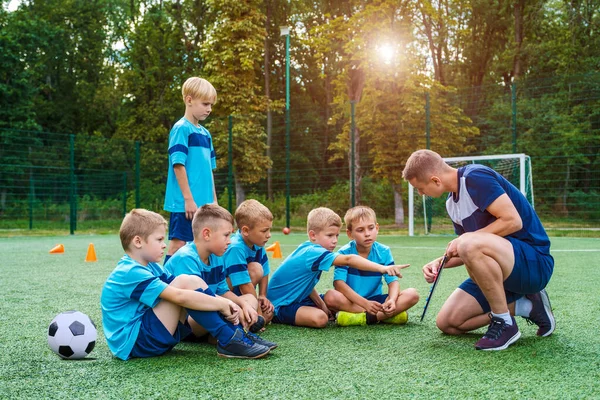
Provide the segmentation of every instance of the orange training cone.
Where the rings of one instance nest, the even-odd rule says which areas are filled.
[[[64,253],[64,248],[63,244],[58,244],[49,251],[50,254],[55,254]]]
[[[95,250],[93,243],[90,243],[88,247],[87,254],[85,260],[85,262],[96,262],[97,260],[97,258]]]
[[[272,251],[273,253],[273,258],[282,258],[281,248],[280,245],[279,241],[275,241],[273,244],[265,249],[268,253],[268,251]]]

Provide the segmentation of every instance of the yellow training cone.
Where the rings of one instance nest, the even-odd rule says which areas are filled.
[[[88,247],[87,254],[85,260],[85,262],[96,262],[97,260],[97,258],[95,250],[93,243],[90,243]]]
[[[275,241],[273,244],[265,249],[267,252],[272,251],[273,253],[273,258],[282,258],[281,248],[280,245],[279,241]]]
[[[64,253],[64,248],[63,244],[58,244],[49,251],[50,254],[55,254]]]

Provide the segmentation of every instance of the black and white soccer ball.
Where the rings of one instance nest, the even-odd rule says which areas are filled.
[[[95,325],[91,319],[85,314],[78,311],[67,311],[57,315],[50,324],[48,330],[48,344],[53,351],[62,358],[67,359],[81,359],[87,356],[94,348],[97,336],[97,330]]]

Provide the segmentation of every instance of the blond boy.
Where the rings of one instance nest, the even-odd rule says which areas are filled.
[[[191,222],[197,208],[205,204],[217,202],[213,173],[216,166],[216,157],[210,132],[198,123],[208,117],[217,98],[216,89],[207,80],[197,77],[193,77],[186,80],[182,88],[182,95],[185,106],[185,114],[179,121],[174,124],[169,135],[169,165],[164,206],[164,210],[171,212],[169,223],[169,247],[165,261],[187,242],[193,241]]]
[[[342,225],[341,218],[333,211],[327,208],[322,207],[314,209],[308,214],[307,223],[307,231],[309,240],[300,245],[281,265],[274,273],[269,284],[267,295],[274,307],[274,322],[292,325],[319,328],[324,328],[333,316],[320,294],[314,289],[323,271],[328,271],[332,265],[340,266],[347,265],[362,271],[369,271],[401,277],[400,270],[409,265],[391,265],[385,266],[374,263],[357,255],[344,255],[333,252],[337,244],[340,230]]]
[[[257,323],[250,327],[251,332],[257,332],[270,322],[273,316],[273,305],[267,298],[268,281],[270,270],[268,258],[264,247],[270,238],[273,216],[269,209],[258,201],[251,199],[243,202],[239,205],[235,213],[235,219],[238,230],[231,236],[231,243],[223,257],[227,281],[232,291],[238,295],[252,295],[258,300],[258,311],[260,315]]]
[[[240,309],[240,322],[245,330],[257,322],[258,316],[256,311],[258,304],[256,297],[249,294],[238,296],[229,289],[226,279],[224,265],[222,256],[227,249],[230,242],[230,236],[233,230],[233,218],[227,210],[215,204],[208,204],[201,207],[196,211],[192,224],[194,236],[194,241],[187,244],[176,252],[169,260],[165,266],[168,271],[176,276],[187,274],[200,276],[217,296],[221,296],[234,302]],[[194,336],[199,337],[205,336],[210,331],[197,321],[191,320],[190,323]],[[269,342],[252,333],[245,333],[252,341],[266,346],[271,349],[277,347],[276,343]]]
[[[166,353],[191,331],[188,315],[203,325],[217,340],[217,352],[221,357],[256,358],[268,353],[269,349],[250,341],[238,327],[240,312],[238,306],[228,299],[216,297],[200,277],[188,275],[173,276],[158,264],[164,255],[166,222],[159,214],[143,209],[134,209],[124,217],[120,230],[121,243],[126,253],[106,280],[101,293],[101,304],[104,333],[111,352],[117,357],[124,360],[134,357],[152,357]]]
[[[324,298],[325,302],[330,310],[338,312],[337,323],[342,326],[375,324],[381,322],[400,324],[406,323],[408,317],[406,311],[418,302],[419,296],[415,288],[400,290],[398,278],[394,276],[384,275],[377,272],[362,271],[348,266],[336,266],[334,273],[334,289],[327,292]],[[339,250],[339,254],[354,254],[382,265],[393,265],[394,262],[390,248],[378,242],[377,238],[379,227],[374,210],[365,206],[357,206],[348,210],[344,218],[347,236],[352,240]],[[388,285],[388,295],[382,293],[382,277]]]

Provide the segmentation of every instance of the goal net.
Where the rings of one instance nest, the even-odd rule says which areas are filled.
[[[533,207],[534,201],[531,162],[530,157],[524,154],[505,154],[499,155],[443,158],[445,162],[456,169],[469,164],[480,164],[488,166],[502,175],[522,192]],[[418,192],[408,183],[408,196],[409,236],[436,234],[454,234],[452,223],[446,212],[445,204],[447,197],[433,198],[426,196],[419,196]]]

